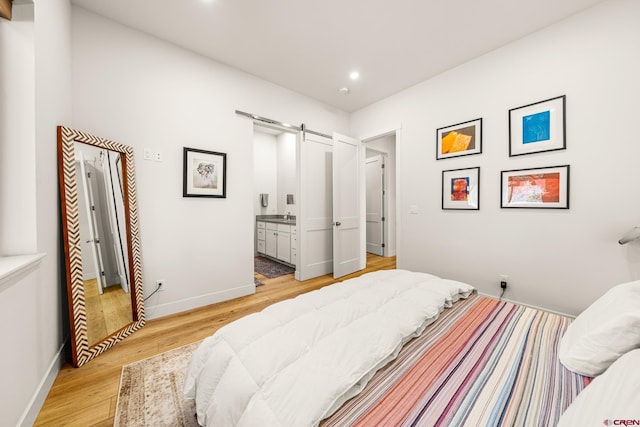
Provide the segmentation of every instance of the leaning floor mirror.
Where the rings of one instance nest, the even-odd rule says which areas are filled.
[[[79,367],[110,348],[145,324],[140,243],[138,225],[133,152],[132,147],[65,127],[58,126],[58,151],[62,221],[71,337],[71,358],[74,366]]]

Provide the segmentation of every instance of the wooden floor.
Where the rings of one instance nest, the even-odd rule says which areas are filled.
[[[131,297],[130,293],[125,293],[122,287],[118,285],[109,286],[104,289],[103,294],[99,294],[99,289],[96,278],[84,281],[84,290],[87,319],[87,331],[88,341],[90,346],[107,337],[132,322]]]
[[[264,285],[257,287],[255,294],[149,321],[143,328],[95,359],[80,368],[74,368],[67,363],[59,373],[34,425],[39,426],[113,426],[121,370],[122,366],[206,338],[222,326],[247,314],[259,311],[271,304],[327,285],[335,282],[330,275],[320,277],[302,282],[295,281],[292,274],[271,279],[256,275]],[[370,271],[396,268],[396,257],[385,258],[367,254],[367,268],[339,280],[357,276]]]

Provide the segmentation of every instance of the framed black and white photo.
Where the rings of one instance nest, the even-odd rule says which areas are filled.
[[[566,107],[566,95],[545,100],[509,110],[509,157],[535,153],[566,149],[565,111]]]
[[[442,210],[479,210],[480,196],[479,190],[480,186],[480,167],[461,169],[451,170],[446,170],[442,172]]]
[[[569,165],[555,166],[513,170],[501,172],[501,208],[534,208],[569,209]]]
[[[203,197],[226,198],[226,153],[222,153],[198,149],[184,147],[183,184],[183,197]]]
[[[437,129],[436,160],[482,153],[482,118],[477,119]]]

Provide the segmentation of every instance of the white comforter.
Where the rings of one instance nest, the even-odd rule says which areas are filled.
[[[269,306],[261,312],[249,315],[225,326],[203,342],[194,354],[188,370],[184,392],[185,398],[195,398],[198,422],[207,426],[315,426],[361,390],[375,372],[396,357],[403,344],[420,333],[437,318],[440,312],[461,297],[466,298],[475,288],[464,283],[441,279],[432,275],[401,270],[384,270],[367,274]]]

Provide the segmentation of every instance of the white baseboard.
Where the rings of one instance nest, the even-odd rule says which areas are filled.
[[[502,298],[502,301],[508,302],[528,307],[534,309],[551,313],[574,319],[576,316],[540,307],[505,298]],[[499,299],[499,296],[478,292],[479,295],[488,297],[496,299]]]
[[[66,341],[65,340],[51,362],[45,375],[41,381],[35,393],[17,424],[18,426],[31,427],[35,422],[51,388],[57,376],[65,362],[65,358],[64,349]]]
[[[159,304],[152,306],[145,304],[145,318],[149,320],[197,308],[216,303],[221,302],[255,293],[255,284],[244,285],[239,287],[218,292],[215,292],[181,300],[167,303]]]

